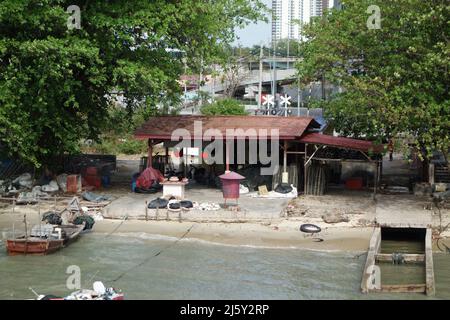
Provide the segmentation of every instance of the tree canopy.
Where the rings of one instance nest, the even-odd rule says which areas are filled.
[[[401,134],[410,136],[424,157],[430,156],[433,150],[439,150],[447,153],[450,143],[449,67],[450,59],[449,33],[450,29],[450,2],[443,0],[398,0],[394,1],[354,0],[344,0],[344,10],[330,12],[322,17],[315,18],[310,25],[305,26],[303,34],[307,40],[301,45],[301,55],[304,59],[297,64],[300,80],[306,83],[324,78],[328,82],[341,87],[343,91],[326,100],[318,102],[325,110],[337,130],[344,134],[381,140]],[[368,9],[370,5],[378,5],[380,9],[381,24],[379,29],[368,28],[367,21],[374,12]]]
[[[200,112],[204,115],[249,115],[245,110],[245,106],[240,103],[237,100],[229,98],[224,98],[226,99],[221,99],[214,102],[210,104],[203,105]]]
[[[180,93],[178,79],[184,68],[184,62],[194,69],[200,60],[206,64],[222,54],[222,45],[234,40],[234,29],[262,17],[261,10],[265,6],[258,0],[155,0],[151,1],[131,0],[97,1],[29,0],[2,0],[0,4],[0,145],[4,145],[11,155],[19,157],[39,166],[54,155],[77,150],[79,139],[97,137],[106,121],[112,93],[122,92],[129,108],[148,106],[154,106],[162,101],[176,101]],[[68,29],[67,23],[71,13],[65,12],[70,5],[77,5],[81,10],[81,28]]]

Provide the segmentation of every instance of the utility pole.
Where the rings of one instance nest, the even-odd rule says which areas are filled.
[[[199,80],[197,93],[198,97],[198,104],[199,110],[202,104],[202,100],[200,90],[201,92],[200,87],[203,80],[203,57],[200,62],[200,65]]]
[[[325,76],[323,72],[322,74],[322,78],[321,80],[322,86],[321,90],[322,88],[322,100],[326,100],[325,85]]]
[[[210,92],[212,100],[213,101],[214,101],[215,95],[215,65],[213,65],[212,75],[211,76],[211,80],[212,84],[210,86]]]
[[[212,101],[216,100],[215,99],[215,78],[213,77],[215,77],[213,74],[212,79]]]
[[[259,93],[258,100],[258,107],[259,111],[261,109],[262,91],[262,85],[263,67],[263,47],[261,43],[260,47],[259,64],[259,78],[258,95]]]
[[[324,100],[325,102],[326,98],[325,81],[325,75],[326,74],[322,73],[322,80],[321,78],[322,86],[322,100]],[[322,109],[322,114],[324,114],[324,105],[326,104],[323,104]]]
[[[300,116],[300,110],[301,96],[300,79],[299,77],[298,82],[298,91],[297,102],[297,106],[298,116]]]
[[[276,41],[274,38],[273,45],[273,58],[272,62],[273,70],[273,76],[272,91],[272,95],[274,98],[275,105],[274,105],[275,107],[277,102],[276,99],[276,91],[277,93],[276,86],[276,81],[277,76],[276,71],[275,54],[276,50]]]
[[[187,83],[188,79],[187,72],[187,63],[185,58],[184,61],[184,73],[185,77],[184,86],[184,98],[185,108],[187,104]]]
[[[290,43],[289,39],[290,39],[288,36],[287,43],[287,69],[289,69],[289,55]]]

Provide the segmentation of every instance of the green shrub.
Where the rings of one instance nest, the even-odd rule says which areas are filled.
[[[219,100],[211,104],[208,104],[201,107],[201,113],[204,115],[245,115],[249,114],[245,111],[245,107],[236,100],[227,98],[225,99]]]
[[[119,144],[118,145],[118,153],[120,153],[129,155],[140,154],[146,151],[146,145],[145,141],[138,140],[131,138],[127,138],[127,139]]]

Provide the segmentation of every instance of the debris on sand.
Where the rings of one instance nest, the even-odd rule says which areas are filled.
[[[322,218],[324,222],[331,224],[343,222],[349,222],[349,218],[341,214],[331,213],[325,215],[323,215]]]

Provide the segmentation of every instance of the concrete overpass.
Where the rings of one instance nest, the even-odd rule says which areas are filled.
[[[217,94],[223,93],[229,85],[227,82],[222,83],[219,77],[211,80],[204,86],[200,87],[200,90],[205,92]],[[276,76],[277,83],[278,85],[281,81],[283,84],[292,82],[297,79],[297,70],[293,68],[288,69],[276,69]],[[243,79],[239,85],[240,88],[259,84],[259,70],[254,70],[247,72],[243,75]],[[263,86],[267,86],[272,84],[273,78],[273,70],[264,70],[262,76],[262,82]]]

